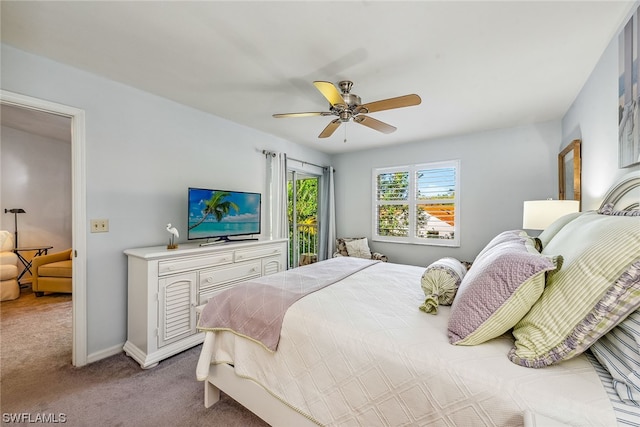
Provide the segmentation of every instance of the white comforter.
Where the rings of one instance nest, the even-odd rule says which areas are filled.
[[[499,425],[514,426],[523,425],[523,415],[526,410],[572,425],[612,426],[616,424],[614,412],[598,377],[590,363],[583,357],[538,370],[517,366],[506,359],[513,340],[506,336],[478,346],[462,347],[450,345],[447,339],[447,322],[450,307],[440,307],[438,315],[426,314],[417,308],[425,297],[419,284],[424,268],[387,263],[379,263],[322,290],[309,295],[292,305],[285,316],[278,351],[271,353],[255,343],[226,332],[217,332],[212,352],[204,346],[200,362],[233,362],[237,374],[254,380],[280,399],[324,425],[398,426],[404,425],[455,426]],[[201,381],[206,374],[205,369],[197,373]]]

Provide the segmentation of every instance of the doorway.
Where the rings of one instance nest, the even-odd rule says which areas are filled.
[[[287,170],[287,186],[288,200],[287,209],[289,228],[289,238],[290,242],[289,264],[290,268],[313,263],[318,260],[319,245],[318,194],[319,176],[294,170]]]
[[[74,251],[72,289],[72,364],[78,367],[87,364],[87,320],[86,297],[86,201],[85,178],[85,115],[83,110],[7,91],[0,90],[0,104],[67,117],[71,120],[71,173],[72,187],[71,191],[72,205],[72,246]]]

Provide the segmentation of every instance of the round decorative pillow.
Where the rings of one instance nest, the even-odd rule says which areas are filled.
[[[458,260],[454,258],[447,257],[439,260],[429,265],[423,274],[421,280],[421,285],[426,297],[425,301],[419,308],[426,313],[437,314],[438,304],[447,305],[451,305],[462,280],[468,269]]]

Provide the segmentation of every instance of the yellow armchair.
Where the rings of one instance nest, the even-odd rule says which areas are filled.
[[[72,248],[64,251],[45,255],[37,256],[33,258],[32,269],[32,289],[37,297],[41,296],[46,292],[72,293]]]

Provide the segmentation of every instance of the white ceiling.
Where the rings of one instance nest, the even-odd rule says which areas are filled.
[[[5,1],[1,2],[1,42],[113,79],[267,133],[329,153],[355,150],[520,125],[561,118],[572,103],[603,52],[629,14],[634,2],[612,1],[342,1],[305,1],[95,2]],[[389,136],[353,123],[341,127],[331,138],[319,140],[317,136],[333,117],[274,119],[272,113],[327,111],[329,105],[311,83],[315,80],[339,81],[346,79],[354,81],[353,91],[365,103],[416,92],[422,99],[422,105],[370,114],[374,117],[399,128]]]

